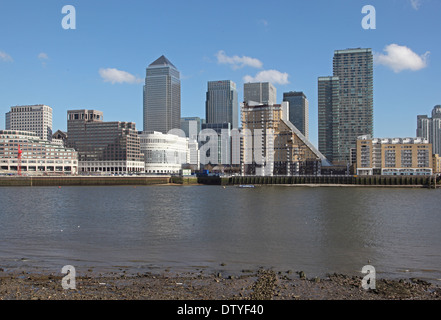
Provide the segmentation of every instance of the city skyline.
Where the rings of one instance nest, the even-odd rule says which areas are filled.
[[[66,110],[71,109],[96,109],[105,111],[107,121],[132,121],[142,128],[142,92],[143,74],[148,63],[165,54],[181,71],[182,91],[181,117],[194,116],[204,118],[206,82],[227,78],[237,84],[239,101],[243,98],[243,82],[272,82],[278,91],[277,103],[281,103],[283,92],[303,91],[309,99],[310,119],[310,141],[318,147],[317,110],[317,77],[331,73],[333,51],[361,47],[371,47],[374,55],[374,136],[414,136],[416,127],[415,119],[418,114],[428,114],[439,101],[440,44],[431,40],[440,26],[435,13],[440,12],[441,4],[433,1],[421,1],[419,6],[410,1],[370,1],[376,10],[376,30],[366,30],[361,27],[363,1],[320,1],[315,4],[297,1],[282,1],[270,5],[262,1],[235,3],[235,10],[213,3],[207,9],[200,0],[188,6],[175,1],[167,1],[170,16],[158,13],[163,5],[138,1],[127,4],[120,1],[109,1],[104,9],[99,4],[82,1],[73,2],[77,13],[76,30],[64,30],[61,25],[61,3],[54,1],[36,3],[29,1],[2,4],[0,24],[9,33],[3,35],[0,50],[0,84],[2,100],[0,123],[4,124],[4,116],[11,106],[19,105],[44,104],[53,108],[53,131],[66,129]],[[220,19],[213,19],[208,12],[228,13],[232,25],[221,24]],[[241,28],[242,12],[246,8],[249,15],[247,29]],[[293,11],[303,11],[296,19],[287,19]],[[264,41],[274,44],[273,48],[262,50]],[[396,123],[389,121],[398,114],[400,119]],[[25,42],[30,50],[21,50]],[[291,37],[296,40],[291,43],[285,40]],[[162,24],[163,19],[171,25]],[[131,16],[130,20],[121,18]]]

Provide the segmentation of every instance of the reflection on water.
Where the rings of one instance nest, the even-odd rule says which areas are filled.
[[[273,186],[244,189],[233,187],[222,188],[218,186],[141,186],[135,187],[72,187],[0,188],[0,256],[3,266],[15,267],[24,264],[57,269],[66,264],[101,267],[128,266],[135,268],[158,266],[219,268],[220,263],[233,272],[256,267],[273,267],[278,270],[304,270],[313,275],[324,275],[332,272],[357,274],[365,264],[372,264],[379,275],[394,277],[419,277],[433,280],[441,278],[441,243],[440,190],[383,188],[331,187],[314,188]]]

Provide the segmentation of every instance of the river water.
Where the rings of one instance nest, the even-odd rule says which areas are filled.
[[[64,265],[103,270],[111,270],[123,267],[135,270],[151,270],[157,268],[224,270],[234,273],[244,269],[271,268],[280,271],[304,271],[309,276],[323,276],[329,273],[361,274],[362,267],[369,264],[376,268],[377,277],[404,278],[416,277],[441,283],[441,191],[415,188],[265,186],[253,188],[210,186],[153,186],[119,187],[5,187],[0,189],[0,267],[6,269],[39,267],[59,272]]]

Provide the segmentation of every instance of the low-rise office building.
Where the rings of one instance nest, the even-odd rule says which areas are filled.
[[[357,138],[357,154],[356,171],[357,175],[431,175],[433,171],[432,144],[429,143],[427,139],[421,138],[373,138],[369,135],[364,135]]]
[[[181,137],[173,134],[166,134],[155,131],[151,131],[149,132],[143,132],[139,134],[140,140],[141,151],[144,155],[145,165],[145,173],[150,174],[179,174],[183,164],[188,164],[190,156],[189,147],[189,139],[185,137]]]
[[[19,166],[21,166],[21,173],[26,174],[74,174],[78,173],[78,154],[74,149],[65,147],[56,143],[50,142],[41,138],[38,133],[15,130],[0,130],[0,172],[8,174],[19,172]],[[18,158],[19,148],[21,151],[21,159]]]
[[[140,149],[140,142],[135,123],[118,121],[108,122],[103,122],[103,112],[95,110],[70,110],[68,112],[67,129],[67,145],[78,151],[79,167],[79,172],[87,174],[115,174],[140,173],[144,172],[144,159]]]

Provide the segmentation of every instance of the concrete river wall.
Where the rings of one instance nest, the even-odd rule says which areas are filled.
[[[248,184],[255,185],[311,185],[334,186],[338,185],[342,186],[384,186],[407,187],[438,187],[441,182],[435,180],[434,176],[268,176],[264,177],[260,176],[237,176],[229,177],[207,176],[198,177],[156,176],[143,177],[133,176],[124,177],[76,176],[64,176],[60,177],[52,176],[21,177],[13,176],[11,177],[0,177],[0,186],[88,186],[133,185],[162,185],[167,184],[190,185],[202,184],[205,185],[244,185]]]

